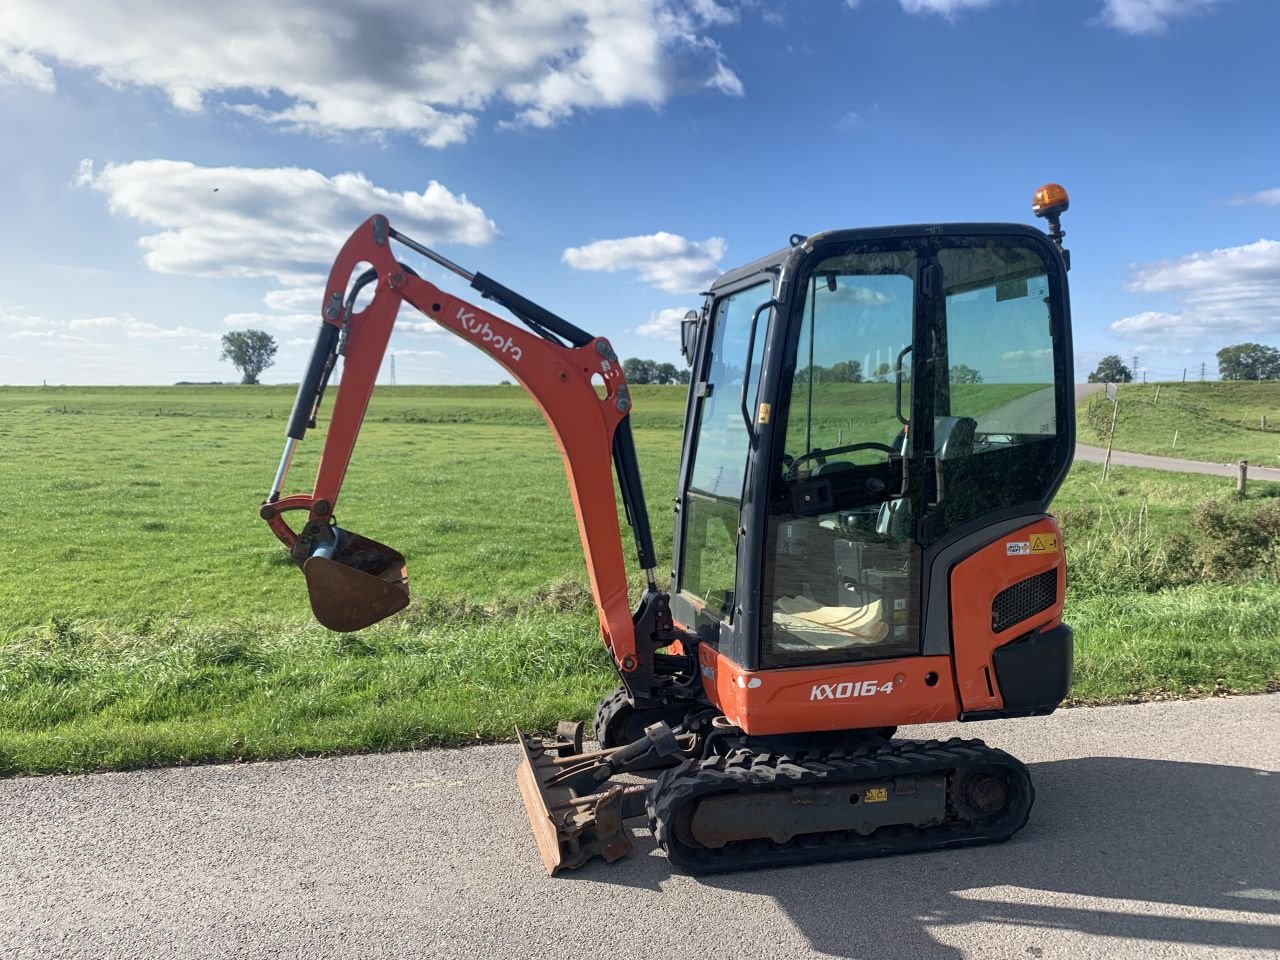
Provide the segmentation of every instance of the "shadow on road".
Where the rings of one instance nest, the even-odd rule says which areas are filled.
[[[715,876],[700,881],[711,887],[773,897],[818,951],[843,958],[896,956],[956,960],[965,953],[934,938],[934,930],[981,922],[1076,931],[1099,936],[1225,947],[1280,950],[1280,926],[1193,915],[1206,909],[1280,915],[1280,775],[1246,768],[1166,761],[1103,757],[1031,764],[1038,795],[1030,824],[1007,844],[883,859]],[[595,867],[577,875],[597,881],[656,888],[672,871],[649,837],[638,837],[635,859],[622,870]],[[1105,898],[1139,902],[1087,904],[1083,898]],[[732,929],[732,916],[715,918],[717,930]],[[1026,955],[1039,956],[1033,944]]]

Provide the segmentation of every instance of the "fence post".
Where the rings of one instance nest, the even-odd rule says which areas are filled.
[[[1237,495],[1243,499],[1246,495],[1248,460],[1242,460],[1239,462],[1237,484]]]
[[[1115,430],[1119,404],[1118,390],[1114,401],[1113,416],[1108,437],[1108,445],[1104,465],[1102,480],[1105,482],[1108,478]]]

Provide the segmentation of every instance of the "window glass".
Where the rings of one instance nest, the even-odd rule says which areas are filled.
[[[736,560],[737,530],[749,439],[740,404],[744,374],[750,370],[748,410],[755,411],[769,311],[760,313],[752,355],[748,359],[747,350],[753,313],[772,296],[772,282],[765,282],[725,297],[719,302],[713,317],[711,355],[698,412],[698,428],[689,490],[684,506],[683,562],[681,568],[681,589],[701,601],[713,613],[725,613],[732,606]]]
[[[934,446],[943,483],[942,500],[938,515],[940,529],[946,529],[1000,507],[1042,499],[1058,469],[1057,440],[1059,425],[1055,387],[1054,339],[1047,265],[1039,248],[1008,238],[994,238],[938,250],[945,297],[936,336]]]
[[[919,620],[913,601],[918,578],[913,513],[904,489],[901,455],[911,404],[909,378],[913,332],[916,253],[909,249],[853,252],[819,262],[807,284],[789,400],[779,494],[771,499],[763,663],[766,667],[881,658],[918,652]]]

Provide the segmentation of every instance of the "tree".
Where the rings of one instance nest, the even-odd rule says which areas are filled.
[[[853,359],[837,362],[830,368],[819,375],[819,382],[823,381],[856,383],[862,382],[863,378],[860,361]]]
[[[1088,375],[1088,383],[1128,383],[1133,381],[1133,374],[1118,355],[1108,355],[1101,359],[1095,371]]]
[[[956,364],[950,368],[950,382],[953,384],[979,384],[983,382],[983,376],[979,371],[965,364]]]
[[[656,365],[655,374],[655,382],[661,384],[673,384],[678,382],[678,371],[674,364],[667,362]]]
[[[657,365],[654,361],[632,357],[624,360],[623,365],[624,374],[628,382],[632,384],[647,384],[655,382],[655,376]]]
[[[874,382],[879,383],[884,383],[888,382],[889,376],[892,372],[892,368],[890,364],[886,362],[882,362],[876,368],[873,375]]]
[[[1217,352],[1220,375],[1223,380],[1273,380],[1280,379],[1280,349],[1255,343],[1242,343],[1225,347]]]
[[[222,336],[222,353],[219,360],[229,360],[242,374],[242,384],[258,384],[258,377],[265,369],[273,364],[277,346],[273,337],[266,332],[250,329],[251,330],[229,332]]]

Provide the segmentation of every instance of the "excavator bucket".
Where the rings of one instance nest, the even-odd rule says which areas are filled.
[[[598,784],[599,792],[582,795],[570,785],[600,757],[612,751],[596,754],[581,754],[581,724],[562,723],[556,739],[545,741],[526,736],[516,729],[523,756],[516,777],[537,845],[548,874],[552,877],[562,870],[579,868],[597,855],[610,863],[628,854],[633,846],[623,823],[624,788],[616,784]]]
[[[351,632],[374,624],[405,608],[409,601],[408,581],[405,557],[401,553],[381,543],[344,530],[339,537],[336,546],[319,549],[302,564],[314,616],[326,628],[340,632]]]

